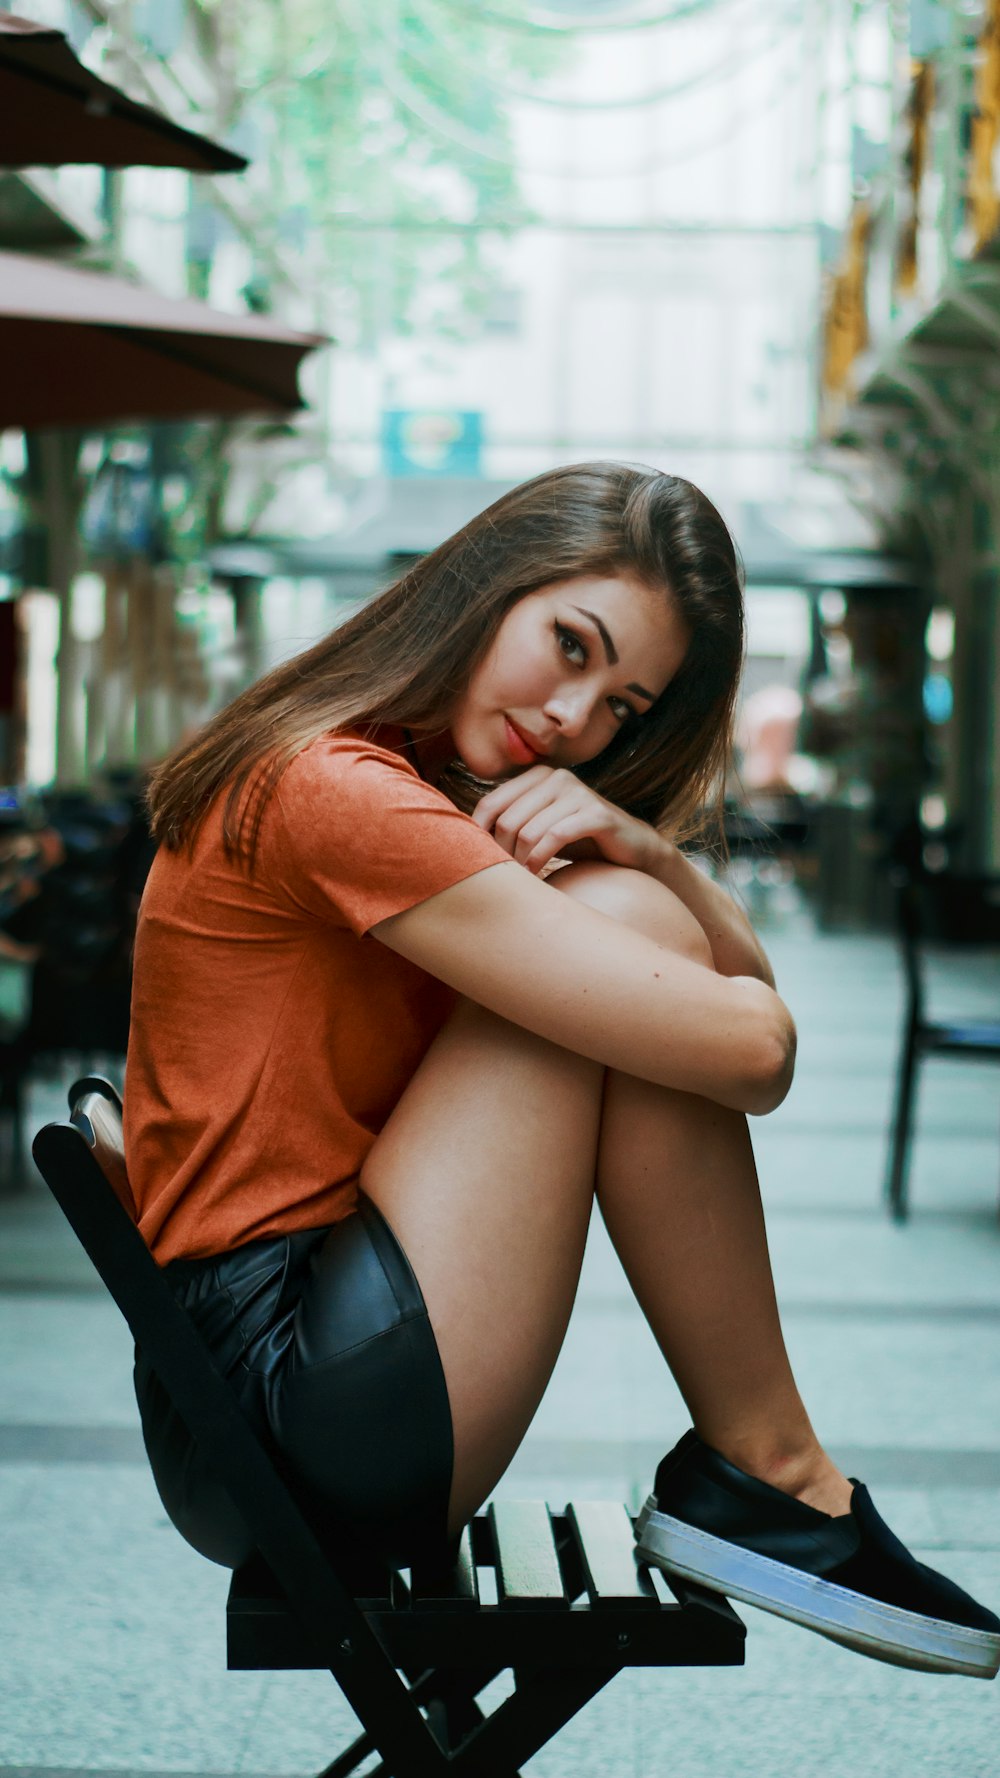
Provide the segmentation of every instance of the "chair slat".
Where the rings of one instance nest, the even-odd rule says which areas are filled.
[[[567,1608],[569,1604],[565,1592],[548,1508],[544,1502],[499,1501],[492,1504],[488,1511],[495,1539],[498,1603],[502,1608],[539,1609]]]
[[[415,1564],[412,1573],[412,1602],[415,1607],[432,1605],[441,1610],[472,1611],[479,1605],[479,1593],[470,1526],[466,1526],[460,1538],[457,1557],[453,1566],[437,1568]]]
[[[581,1560],[585,1584],[591,1605],[596,1609],[627,1606],[657,1610],[659,1605],[648,1573],[637,1565],[632,1522],[623,1503],[584,1500],[567,1506],[567,1518],[575,1537]]]
[[[961,1023],[928,1023],[920,1027],[920,1039],[924,1047],[940,1050],[970,1050],[995,1059],[1000,1059],[1000,1022],[981,1020],[968,1020]]]

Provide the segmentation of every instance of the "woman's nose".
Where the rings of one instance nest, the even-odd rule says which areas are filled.
[[[564,736],[575,737],[584,731],[591,717],[593,700],[591,694],[582,687],[561,688],[544,705],[546,716],[555,723]]]

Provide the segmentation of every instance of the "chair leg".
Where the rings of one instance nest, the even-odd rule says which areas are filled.
[[[908,1033],[900,1063],[891,1135],[885,1194],[893,1218],[900,1222],[905,1220],[908,1212],[907,1191],[916,1068],[918,1059],[916,1029],[912,1027]]]
[[[464,1778],[524,1778],[519,1769],[622,1669],[619,1664],[601,1669],[548,1669],[516,1674],[516,1691],[467,1735],[459,1745],[448,1749],[451,1767]],[[396,1778],[384,1762],[368,1772],[365,1778]],[[320,1778],[336,1778],[354,1768],[334,1764]]]
[[[428,1723],[442,1748],[449,1753],[486,1720],[475,1700],[477,1694],[494,1678],[500,1669],[491,1667],[483,1670],[430,1669],[420,1674],[410,1686],[409,1694],[413,1702],[427,1711]],[[319,1774],[317,1778],[348,1778],[375,1750],[371,1736],[363,1733]],[[365,1778],[378,1778],[378,1773],[387,1775],[388,1769],[381,1764]]]
[[[412,1694],[426,1707],[428,1723],[445,1752],[452,1753],[477,1729],[488,1719],[476,1701],[477,1696],[497,1675],[499,1668],[489,1667],[479,1670],[439,1668],[426,1673],[412,1689]]]
[[[457,1749],[472,1731],[479,1727],[486,1718],[474,1699],[461,1699],[437,1699],[428,1707],[427,1716],[429,1724],[441,1746],[450,1753]]]
[[[527,1761],[621,1670],[618,1664],[600,1669],[548,1669],[516,1674],[516,1691],[450,1755],[455,1770],[466,1778],[518,1778],[518,1768]]]
[[[350,1774],[354,1773],[359,1765],[375,1751],[370,1735],[363,1734],[353,1742],[319,1774],[317,1778],[350,1778]]]

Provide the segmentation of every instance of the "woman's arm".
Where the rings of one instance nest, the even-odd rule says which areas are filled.
[[[575,859],[596,857],[652,875],[679,898],[698,922],[707,936],[717,972],[727,976],[750,975],[774,987],[770,964],[745,915],[726,890],[709,879],[657,830],[601,797],[569,772],[540,765],[503,783],[483,797],[472,815],[520,863],[537,876],[557,856]]]
[[[796,1032],[788,1011],[770,987],[750,976],[727,976],[680,957],[606,915],[562,895],[527,871],[492,866],[374,927],[371,935],[479,1004],[557,1044],[639,1078],[692,1092],[747,1113],[766,1113],[781,1103],[791,1083]]]

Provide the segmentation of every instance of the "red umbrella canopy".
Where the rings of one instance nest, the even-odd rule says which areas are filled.
[[[290,331],[264,316],[224,314],[196,301],[167,299],[152,290],[110,276],[18,253],[0,253],[0,427],[41,428],[174,418],[283,414],[302,406],[297,371],[305,353],[326,341],[324,336]]]
[[[9,168],[80,163],[119,167],[138,165],[182,168],[198,172],[240,171],[247,166],[246,158],[172,122],[152,107],[138,103],[82,66],[61,31],[0,11],[0,165]]]

